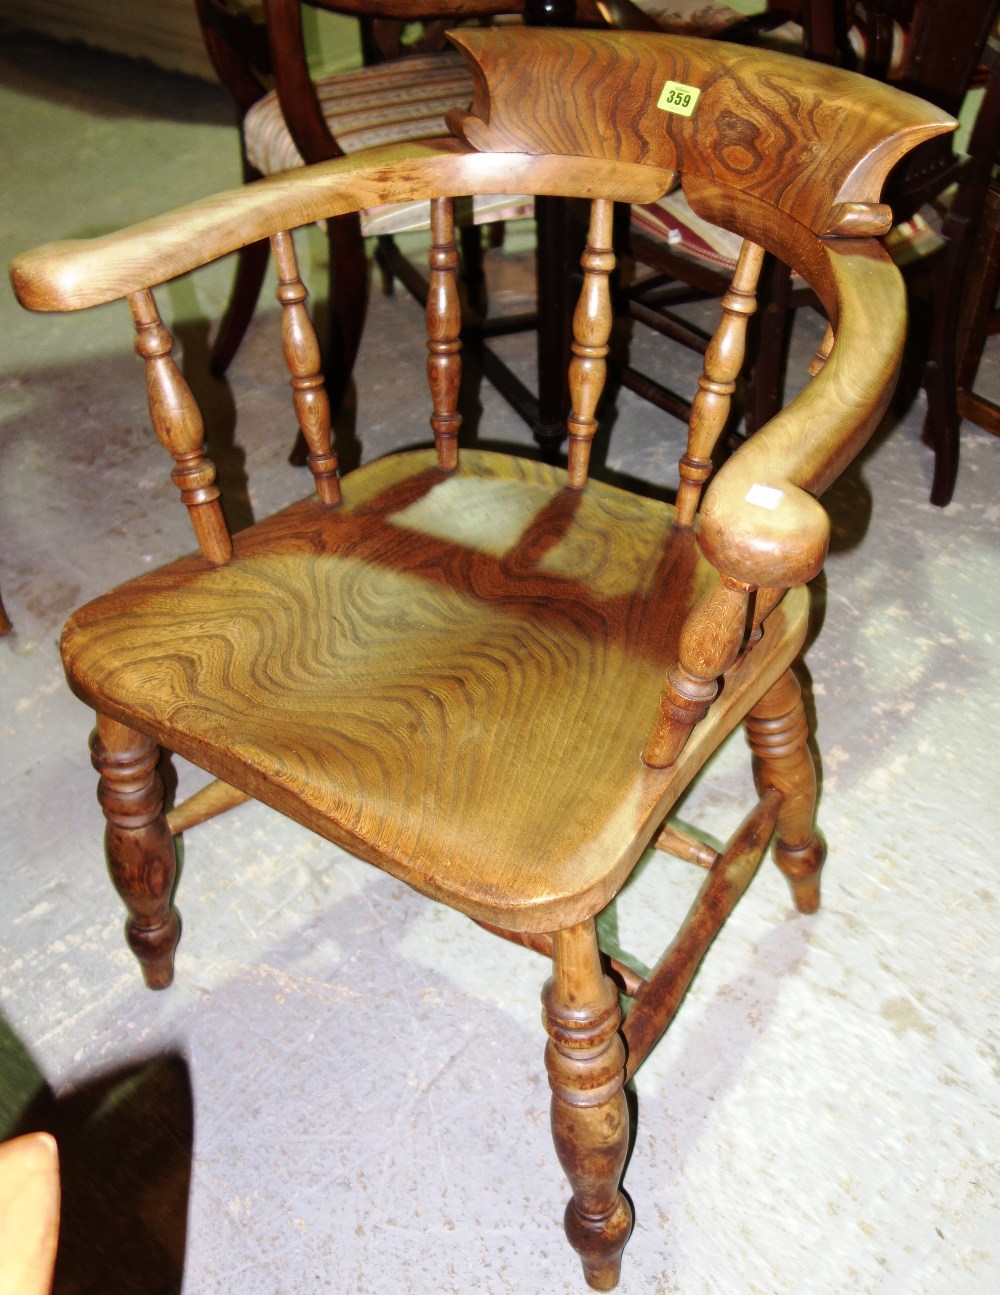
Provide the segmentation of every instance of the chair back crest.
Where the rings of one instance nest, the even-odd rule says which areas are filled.
[[[668,168],[751,194],[792,215],[815,234],[858,233],[858,207],[878,212],[882,184],[895,163],[918,143],[953,128],[945,114],[919,99],[900,95],[857,75],[799,59],[718,42],[640,32],[602,33],[531,30],[484,32],[472,30],[451,33],[451,39],[467,56],[477,88],[470,114],[452,114],[451,127],[476,149],[611,158]]]

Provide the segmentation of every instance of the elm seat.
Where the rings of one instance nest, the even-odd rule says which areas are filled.
[[[266,768],[299,807],[294,816],[357,854],[372,855],[397,876],[478,918],[511,929],[549,931],[555,911],[593,912],[616,893],[645,843],[644,824],[662,820],[689,776],[686,764],[654,772],[637,760],[683,620],[713,580],[689,530],[675,531],[670,506],[594,482],[585,496],[569,488],[564,471],[496,454],[464,452],[455,474],[442,473],[431,450],[371,463],[346,478],[338,510],[304,501],[234,538],[234,558],[218,568],[195,556],[145,576],[78,610],[65,627],[61,648],[77,693],[102,713],[122,715],[211,771],[230,776],[234,758],[246,772],[243,790],[269,798],[254,772]],[[761,644],[750,665],[726,677],[727,728],[797,653],[805,631],[805,598],[802,590],[769,630],[777,655]]]
[[[61,647],[72,688],[98,712],[93,744],[109,871],[128,912],[126,935],[151,988],[169,986],[179,936],[174,835],[253,796],[491,929],[552,959],[542,1001],[554,1144],[573,1191],[564,1226],[594,1289],[614,1287],[633,1216],[619,1185],[630,1141],[624,1087],[669,1024],[699,963],[750,881],[771,839],[799,911],[815,912],[825,848],[815,826],[816,783],[800,689],[790,668],[806,637],[809,580],[821,570],[830,524],[817,498],[856,455],[878,424],[892,393],[905,331],[901,276],[874,236],[884,175],[913,145],[951,129],[953,121],[922,102],[831,68],[694,39],[500,28],[452,34],[474,76],[473,109],[452,118],[457,138],[378,149],[286,173],[101,239],[51,245],[19,258],[11,271],[20,301],[35,309],[74,309],[127,298],[145,367],[153,429],[169,453],[200,551],[92,601],[69,620]],[[453,198],[524,192],[589,201],[590,220],[573,328],[566,470],[459,445],[460,323]],[[654,203],[681,174],[691,205],[744,240],[695,398],[674,506],[589,479],[589,460],[611,344],[614,205]],[[434,449],[397,453],[339,478],[317,345],[290,228],[392,202],[431,201],[426,351]],[[230,537],[196,402],[174,361],[152,288],[265,237],[278,267],[284,353],[316,494]],[[791,263],[827,309],[836,339],[807,388],[712,476],[712,456],[727,419],[765,247]],[[703,885],[673,940],[648,976],[600,952],[595,921],[650,843],[706,868]],[[721,851],[662,820],[737,724],[746,729],[758,801]],[[160,747],[199,763],[217,780],[165,815]],[[785,132],[798,168],[761,149],[749,175],[743,150],[724,147],[735,122],[743,134]],[[655,106],[667,81],[704,86],[694,119],[670,117]],[[400,441],[426,434],[401,410]]]

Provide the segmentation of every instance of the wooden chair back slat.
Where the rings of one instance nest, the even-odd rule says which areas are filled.
[[[152,424],[158,438],[174,459],[175,465],[171,475],[186,505],[202,555],[215,565],[227,562],[232,552],[231,538],[221,509],[215,466],[204,454],[204,427],[201,413],[191,390],[173,359],[173,338],[162,322],[151,291],[146,289],[129,296],[129,303],[136,329],[135,349],[145,362],[148,400]]]
[[[285,358],[290,375],[296,417],[308,447],[307,459],[320,499],[328,505],[338,504],[341,498],[337,475],[338,463],[331,441],[331,411],[322,373],[320,347],[313,324],[305,305],[307,293],[299,274],[291,233],[283,231],[272,235],[271,244],[278,272],[277,297],[282,307],[282,339]]]
[[[610,336],[613,320],[610,286],[610,277],[615,265],[615,257],[612,249],[613,229],[613,204],[606,200],[595,200],[591,205],[587,243],[581,258],[584,274],[582,287],[574,314],[569,373],[569,387],[571,410],[568,420],[568,468],[570,486],[579,489],[586,485],[591,444],[597,428],[596,410],[605,386]]]
[[[744,239],[730,287],[721,300],[722,316],[705,354],[703,373],[691,407],[687,448],[679,464],[680,478],[677,499],[677,525],[685,528],[693,525],[703,485],[712,472],[712,454],[729,418],[736,381],[745,360],[748,321],[756,309],[756,291],[764,255],[763,247]]]
[[[431,202],[431,245],[428,256],[429,272],[429,288],[425,312],[428,351],[427,374],[433,409],[430,419],[440,466],[444,471],[453,471],[458,465],[458,435],[462,420],[457,410],[462,371],[460,334],[462,321],[457,279],[460,259],[455,244],[454,210],[451,199],[439,198]]]

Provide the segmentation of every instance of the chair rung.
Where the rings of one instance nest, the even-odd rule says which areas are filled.
[[[695,836],[684,832],[670,824],[665,824],[658,835],[652,842],[653,847],[701,867],[708,869],[715,865],[720,856],[718,852]]]
[[[710,338],[700,330],[675,317],[637,301],[632,301],[629,306],[630,314],[634,319],[671,340],[675,341],[702,355],[706,354]]]
[[[774,830],[783,797],[777,789],[768,789],[734,835],[709,872],[678,933],[636,995],[622,1030],[629,1050],[625,1074],[631,1077],[669,1025],[705,953],[752,879]]]
[[[183,801],[166,814],[166,820],[172,835],[177,835],[251,799],[249,794],[241,791],[222,780],[216,779]]]
[[[690,415],[690,404],[679,397],[652,379],[632,368],[625,368],[621,375],[621,384],[664,411],[686,423]]]

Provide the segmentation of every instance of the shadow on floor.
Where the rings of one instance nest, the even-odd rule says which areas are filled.
[[[178,1055],[157,1056],[135,1066],[108,1072],[61,1096],[55,1096],[32,1058],[5,1020],[0,1016],[0,1138],[41,1130],[51,1132],[58,1142],[62,1196],[59,1241],[53,1295],[178,1295],[182,1289],[193,1142],[193,1102],[188,1063]]]

